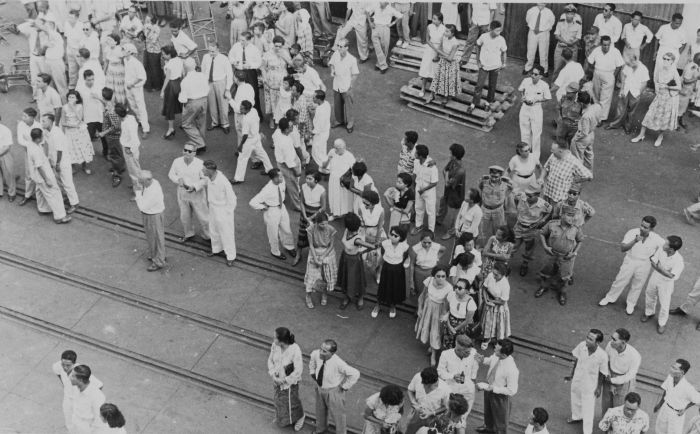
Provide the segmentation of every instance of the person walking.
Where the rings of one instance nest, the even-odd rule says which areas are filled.
[[[205,133],[206,123],[207,101],[209,90],[209,85],[206,76],[201,72],[196,71],[196,63],[193,58],[189,57],[184,60],[184,69],[185,75],[180,84],[180,92],[177,100],[184,105],[182,113],[182,128],[188,137],[188,141],[195,143],[198,154],[206,151]]]
[[[334,96],[333,105],[334,107],[332,128],[344,126],[349,133],[353,132],[355,123],[354,108],[354,97],[353,93],[359,72],[358,64],[356,58],[348,52],[349,42],[345,39],[336,42],[337,51],[333,53],[329,61],[329,65],[333,79],[332,87]]]
[[[193,215],[199,223],[201,239],[209,240],[209,212],[207,204],[206,191],[204,187],[206,183],[203,172],[203,161],[195,157],[196,149],[195,144],[187,142],[184,146],[182,156],[175,159],[171,165],[168,177],[177,187],[177,197],[180,213],[180,220],[183,226],[184,235],[178,240],[182,243],[190,241],[196,233]]]
[[[696,389],[685,377],[690,368],[690,364],[687,360],[678,358],[671,366],[670,373],[666,378],[661,386],[663,393],[658,402],[653,409],[654,413],[658,413],[655,426],[655,434],[682,434],[685,420],[685,415],[686,411],[695,405],[700,405],[700,393]]]
[[[599,103],[602,108],[600,120],[605,121],[608,117],[615,87],[615,82],[624,63],[622,56],[618,49],[613,46],[610,36],[605,35],[600,37],[601,45],[597,47],[588,55],[587,59],[588,63],[594,67],[593,84],[593,99]]]
[[[518,89],[521,93],[522,102],[519,114],[519,121],[521,141],[530,144],[533,156],[538,160],[540,156],[541,137],[543,126],[543,117],[542,104],[552,98],[548,84],[541,79],[543,72],[542,66],[537,65],[533,65],[529,71],[530,77],[524,79]]]
[[[252,156],[262,161],[265,175],[274,169],[267,153],[264,149],[262,145],[260,130],[260,118],[257,112],[252,110],[252,106],[251,102],[247,100],[242,100],[240,107],[240,112],[242,116],[242,136],[240,145],[236,149],[237,160],[233,183],[234,185],[243,183],[249,159]]]
[[[643,216],[639,228],[633,228],[626,232],[620,244],[620,250],[626,255],[613,283],[603,299],[599,301],[599,306],[605,306],[616,301],[629,284],[630,287],[626,303],[626,311],[628,315],[632,314],[651,270],[650,258],[656,255],[664,246],[665,240],[654,231],[658,220],[653,216]]]
[[[175,135],[176,131],[174,126],[175,116],[183,112],[183,105],[179,100],[182,78],[184,75],[184,63],[177,53],[172,45],[168,45],[161,48],[162,57],[165,62],[164,69],[164,79],[160,93],[160,98],[163,100],[161,113],[165,118],[168,124],[168,128],[162,137],[167,140],[171,139]]]
[[[217,164],[212,160],[208,160],[203,163],[203,173],[206,177],[207,189],[207,199],[209,207],[209,232],[211,239],[211,251],[207,256],[213,256],[225,252],[227,266],[232,267],[236,258],[235,228],[234,217],[234,213],[237,203],[237,199],[230,182],[221,172],[217,170]]]
[[[479,433],[507,434],[508,430],[511,407],[511,398],[518,392],[519,371],[513,358],[514,347],[513,342],[506,338],[497,341],[493,355],[489,357],[478,356],[478,360],[489,367],[486,382],[477,383],[477,388],[483,391],[484,397],[484,425],[475,429]]]
[[[278,121],[278,127],[272,135],[274,154],[277,166],[283,177],[287,190],[290,206],[296,211],[301,211],[299,179],[302,173],[301,159],[303,156],[300,149],[294,147],[294,140],[291,136],[293,129],[293,125],[284,117]]]
[[[233,84],[233,70],[231,64],[226,56],[220,52],[219,44],[215,41],[208,42],[208,53],[203,56],[202,63],[202,72],[208,81],[209,91],[207,97],[208,110],[211,117],[211,123],[207,128],[208,131],[218,127],[222,128],[225,134],[230,133],[230,126],[228,114],[229,108],[228,101],[231,97],[230,90]]]
[[[13,144],[12,132],[9,128],[2,124],[0,124],[0,197],[1,199],[5,185],[7,183],[8,199],[9,202],[14,202],[16,195],[16,179],[14,165],[14,159],[10,151]],[[0,116],[0,122],[2,119]]]
[[[77,366],[77,355],[75,351],[71,350],[66,350],[61,353],[60,360],[52,364],[52,371],[59,379],[63,388],[63,393],[62,408],[66,427],[69,433],[72,432],[72,423],[73,403],[75,386],[70,382],[70,375],[74,367]],[[99,389],[103,388],[103,383],[92,374],[90,380]]]
[[[549,77],[549,60],[550,34],[552,29],[556,23],[556,19],[551,9],[547,8],[545,3],[539,3],[527,10],[525,20],[529,29],[527,41],[527,61],[523,70],[523,75],[529,74],[533,68],[536,54],[539,52],[539,62],[542,68],[542,73],[545,77]]]
[[[54,114],[48,113],[41,117],[41,123],[44,133],[48,157],[51,165],[54,169],[58,185],[65,193],[68,199],[69,207],[66,212],[69,214],[75,212],[79,204],[79,198],[73,180],[73,174],[71,165],[72,161],[69,152],[70,144],[67,138],[61,129],[55,123]]]
[[[673,235],[667,237],[662,249],[657,251],[654,255],[649,258],[651,264],[652,272],[646,287],[645,296],[646,303],[645,310],[640,322],[646,322],[650,319],[655,316],[657,301],[658,300],[660,306],[659,311],[657,332],[662,335],[665,331],[669,313],[671,298],[674,288],[674,282],[679,279],[682,272],[685,266],[683,257],[678,252],[683,244],[682,239],[679,236]]]
[[[697,278],[691,290],[686,297],[685,301],[680,305],[670,310],[669,312],[671,315],[686,316],[693,306],[697,305],[700,300],[700,278]],[[696,325],[696,330],[700,332],[700,321]]]
[[[601,402],[602,413],[605,414],[610,408],[622,406],[628,393],[633,392],[636,385],[636,379],[642,360],[641,356],[637,350],[628,343],[631,336],[628,330],[619,327],[612,335],[610,341],[605,348],[606,353],[609,361],[609,368],[610,376],[603,379],[602,387]]]
[[[268,372],[272,379],[274,388],[275,422],[280,428],[292,425],[297,432],[303,428],[305,420],[305,415],[299,395],[299,384],[302,378],[303,370],[302,350],[295,341],[295,337],[287,327],[277,327],[275,331],[275,336],[267,362]]]
[[[631,119],[636,109],[642,95],[646,89],[650,78],[648,70],[636,55],[630,55],[621,72],[621,80],[622,85],[620,89],[615,119],[604,127],[607,130],[621,127],[628,135],[631,131]]]
[[[135,200],[138,208],[141,213],[148,247],[147,258],[151,263],[147,269],[150,272],[162,269],[166,264],[165,244],[164,233],[164,220],[163,213],[165,209],[163,192],[159,182],[153,178],[152,172],[143,169],[138,176],[139,180],[139,185],[134,187],[136,193]]]
[[[377,60],[377,63],[374,68],[384,74],[388,69],[387,58],[389,57],[390,35],[390,29],[398,20],[402,18],[402,14],[395,9],[387,2],[379,2],[368,14],[368,18],[371,30],[371,38]]]
[[[67,215],[64,207],[62,195],[52,167],[48,158],[45,154],[42,145],[45,139],[41,128],[33,128],[30,133],[31,141],[27,147],[27,165],[28,173],[35,186],[35,192],[38,212],[46,214],[53,213],[53,218],[55,223],[60,224],[71,222],[71,216]],[[20,204],[26,203],[28,199],[25,192],[25,198]]]
[[[603,417],[599,423],[598,428],[605,433],[614,434],[643,434],[648,432],[650,426],[648,414],[640,408],[641,402],[641,396],[633,391],[625,395],[623,399],[624,403],[608,410],[603,413]]]
[[[280,251],[279,244],[294,258],[297,254],[290,226],[289,215],[285,206],[284,202],[286,187],[284,180],[278,169],[272,169],[267,172],[269,180],[259,193],[250,200],[249,205],[256,210],[263,211],[263,217],[266,227],[267,235],[270,247],[271,255],[280,260],[286,260],[286,256]]]
[[[316,425],[315,429],[318,434],[327,431],[330,414],[333,418],[336,434],[347,434],[346,396],[346,392],[356,384],[360,377],[360,371],[350,366],[337,355],[338,344],[332,339],[327,339],[321,344],[320,348],[313,351],[310,356],[309,369],[312,379],[317,383],[315,396],[316,406]]]
[[[591,329],[587,334],[586,339],[577,345],[572,352],[575,360],[571,375],[564,379],[571,382],[571,415],[567,420],[567,424],[582,423],[583,434],[593,434],[593,422],[595,411],[595,399],[600,396],[602,388],[602,378],[610,376],[608,365],[609,361],[606,352],[599,346],[605,336],[599,329]]]

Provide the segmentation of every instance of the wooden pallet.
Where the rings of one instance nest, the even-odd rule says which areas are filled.
[[[389,59],[391,66],[401,69],[418,72],[420,68],[421,61],[426,45],[415,40],[411,40],[407,48],[395,46],[392,50]],[[478,72],[475,54],[473,52],[468,63],[461,66],[461,73],[465,74],[469,72]],[[456,54],[456,58],[461,58],[463,54],[463,45],[462,43]]]
[[[512,106],[512,101],[514,97],[513,93],[507,93],[508,87],[496,91],[495,101],[490,104],[490,111],[495,112],[505,111]],[[470,83],[462,81],[462,93],[452,98],[457,101],[467,105],[471,104],[474,98],[475,86]],[[419,92],[422,85],[422,80],[419,78],[414,78],[409,80],[408,87],[414,88],[416,95]],[[487,89],[482,89],[482,101],[485,101],[488,91]]]

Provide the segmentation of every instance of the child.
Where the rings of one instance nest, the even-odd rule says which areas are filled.
[[[398,173],[407,173],[411,175],[413,174],[415,156],[415,152],[414,148],[418,139],[418,134],[414,131],[405,131],[401,144],[401,150],[397,170]]]
[[[279,98],[277,104],[274,108],[273,114],[275,123],[276,123],[283,117],[284,117],[287,111],[292,108],[292,86],[294,82],[294,78],[295,77],[291,76],[284,77],[280,87],[279,94]]]
[[[540,407],[535,407],[532,412],[529,423],[525,430],[525,434],[531,434],[535,433],[546,434],[550,434],[546,426],[546,422],[548,421],[548,414],[545,409]]]
[[[584,51],[585,57],[584,70],[588,70],[590,66],[587,60],[590,54],[596,47],[600,45],[600,41],[599,28],[596,26],[592,26],[589,30],[587,34],[583,36],[584,47]]]

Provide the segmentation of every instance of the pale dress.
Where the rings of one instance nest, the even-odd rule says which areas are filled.
[[[105,76],[105,87],[111,88],[114,92],[112,101],[115,103],[127,104],[127,100],[125,82],[125,68],[123,60],[123,51],[121,46],[116,46],[106,51],[104,56],[108,64]]]
[[[380,221],[384,215],[384,211],[381,205],[377,204],[371,210],[363,205],[355,211],[362,221],[362,226],[360,232],[367,243],[377,245],[387,238],[384,228],[379,225]],[[378,267],[380,252],[377,248],[368,252],[363,254],[363,258],[365,265],[369,270],[376,271]]]
[[[328,198],[330,214],[334,216],[342,216],[353,210],[353,198],[354,194],[340,184],[340,177],[350,169],[355,162],[355,158],[352,153],[346,150],[342,155],[338,155],[334,149],[329,152],[329,156],[333,156],[327,167],[329,172],[328,193]]]
[[[675,69],[662,69],[658,70],[658,76],[655,81],[657,87],[655,97],[643,119],[642,125],[648,129],[656,131],[672,131],[676,129],[678,124],[679,94],[679,90],[657,89],[660,83],[667,84],[673,80],[676,85],[681,85],[681,80],[679,74]]]
[[[429,344],[432,349],[440,350],[442,346],[440,328],[440,321],[442,316],[446,310],[445,302],[447,295],[453,291],[453,286],[446,281],[442,288],[437,288],[434,284],[434,279],[432,276],[423,281],[426,293],[419,298],[423,301],[419,304],[418,311],[418,318],[415,326],[416,338],[424,344]]]
[[[69,147],[67,151],[73,164],[90,163],[93,159],[95,152],[86,125],[83,121],[83,106],[79,104],[72,107],[67,103],[62,109],[61,125],[68,142]]]
[[[482,300],[485,302],[482,320],[483,339],[501,339],[509,337],[511,333],[509,308],[508,303],[510,292],[510,286],[507,278],[503,277],[497,282],[491,272],[486,277],[483,285],[484,288]],[[491,303],[494,297],[498,297],[506,302],[501,305]],[[486,288],[490,289],[487,292]]]
[[[274,118],[276,122],[285,115],[280,116],[280,112],[273,109],[277,108],[280,97],[280,89],[283,79],[287,74],[285,60],[273,51],[268,51],[263,56],[263,66],[262,70],[264,82],[265,114],[274,113]],[[291,91],[289,97],[289,108],[291,108]]]
[[[436,51],[426,44],[424,48],[419,71],[419,76],[422,78],[433,78],[435,73],[437,62],[432,62],[437,55]],[[441,23],[438,27],[431,23],[428,27],[428,37],[429,41],[436,45],[440,44],[443,38],[445,30],[445,26]]]

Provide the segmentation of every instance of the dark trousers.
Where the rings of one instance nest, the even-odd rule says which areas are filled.
[[[484,391],[484,422],[486,427],[497,434],[507,434],[509,418],[511,407],[509,396],[500,394],[496,394],[489,391]]]
[[[475,25],[470,26],[468,31],[467,38],[461,61],[467,62],[471,56],[475,45],[479,37],[483,34],[489,32],[489,26],[487,25],[481,26]]]
[[[623,97],[618,97],[616,113],[616,119],[609,125],[617,127],[621,126],[628,130],[631,129],[630,120],[639,102],[640,98],[636,98],[629,93]]]
[[[102,131],[102,123],[98,122],[91,122],[87,124],[88,131],[91,139],[93,139],[97,137],[96,133]],[[102,148],[102,153],[105,158],[108,154],[108,148],[107,139],[104,137],[101,138]]]
[[[144,50],[144,59],[143,64],[146,71],[147,77],[144,87],[146,89],[161,90],[164,82],[164,73],[161,64],[161,57],[160,53],[150,53]]]
[[[557,140],[570,144],[578,128],[578,122],[573,122],[567,119],[559,119],[557,125],[556,134]]]
[[[114,172],[115,175],[119,175],[126,169],[122,146],[119,141],[119,138],[113,137],[105,137],[108,146],[107,159],[110,164],[110,171]]]
[[[617,385],[614,385],[607,381],[604,381],[603,384],[601,398],[602,415],[610,408],[620,406],[624,404],[624,399],[627,394],[632,391],[630,382]]]
[[[473,104],[478,107],[481,101],[481,96],[483,88],[487,78],[489,83],[488,87],[487,100],[490,103],[494,101],[496,89],[499,73],[498,69],[487,71],[483,69],[479,69]]]
[[[414,35],[420,34],[422,44],[427,42],[427,31],[428,21],[432,19],[431,11],[432,7],[432,3],[422,2],[418,2],[414,4],[414,15],[411,20],[411,34]]]

